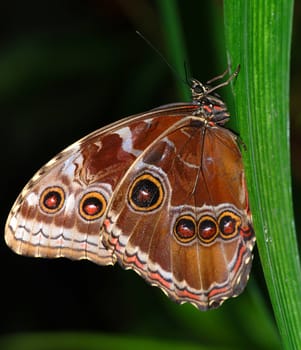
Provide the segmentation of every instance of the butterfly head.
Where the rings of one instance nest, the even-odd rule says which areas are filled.
[[[198,80],[193,78],[190,82],[190,87],[193,101],[200,101],[207,96],[209,90],[209,86],[203,84],[199,81]]]
[[[223,125],[230,119],[230,115],[225,104],[220,97],[215,91],[220,88],[228,85],[232,80],[236,78],[239,73],[240,69],[240,65],[238,65],[234,72],[224,81],[212,86],[212,83],[217,81],[225,77],[229,73],[230,67],[229,65],[226,70],[222,74],[215,77],[203,84],[199,81],[195,79],[191,79],[189,85],[191,90],[193,102],[199,104],[200,108],[196,114],[201,115],[206,121],[206,125],[215,125],[213,124]]]
[[[217,93],[213,92],[216,89],[206,84],[202,84],[202,83],[195,79],[191,79],[191,85],[190,85],[192,96],[193,102],[197,103],[201,106],[197,114],[201,115],[209,122],[216,124],[223,125],[229,120],[230,116],[226,105]]]

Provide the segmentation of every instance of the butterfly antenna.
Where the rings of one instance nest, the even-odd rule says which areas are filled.
[[[136,34],[148,44],[156,53],[170,69],[174,74],[178,80],[185,84],[187,84],[187,81],[183,80],[176,70],[168,61],[160,51],[146,38],[143,34],[136,30]],[[186,78],[187,80],[187,77]]]

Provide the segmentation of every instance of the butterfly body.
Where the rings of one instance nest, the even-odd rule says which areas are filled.
[[[94,132],[69,147],[44,166],[24,188],[12,209],[7,222],[5,239],[8,245],[19,254],[46,257],[67,257],[73,259],[88,259],[101,265],[106,265],[118,263],[125,268],[132,268],[151,284],[159,287],[174,300],[181,303],[190,302],[202,310],[218,307],[225,299],[239,294],[245,287],[251,266],[252,250],[255,242],[241,156],[234,134],[222,126],[230,118],[225,105],[217,95],[208,93],[208,88],[194,80],[193,102],[172,104],[124,119]]]

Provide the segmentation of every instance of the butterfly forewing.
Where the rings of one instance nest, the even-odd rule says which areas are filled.
[[[186,104],[181,104],[178,109],[180,115],[165,118],[163,123],[158,122],[162,119],[161,112],[150,112],[127,118],[92,133],[69,147],[60,153],[38,171],[25,187],[16,201],[10,213],[6,224],[5,237],[7,244],[16,252],[20,254],[43,257],[59,257],[63,256],[74,259],[86,258],[100,264],[114,264],[115,258],[102,244],[102,231],[103,223],[108,206],[115,188],[134,161],[163,131],[183,115],[192,107]],[[135,148],[137,137],[140,141],[140,148]],[[140,135],[144,135],[142,144]]]

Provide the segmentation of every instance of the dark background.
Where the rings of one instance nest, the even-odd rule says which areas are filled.
[[[1,174],[2,186],[0,206],[2,232],[10,208],[25,184],[39,168],[57,153],[79,138],[100,127],[125,116],[141,112],[160,105],[178,101],[175,76],[153,50],[135,34],[135,30],[141,31],[164,54],[165,38],[156,2],[143,0],[117,1],[39,1],[7,1],[0,4],[0,104],[1,126]],[[20,257],[11,252],[0,239],[1,302],[0,333],[5,334],[24,331],[67,330],[85,330],[103,332],[142,334],[190,339],[192,335],[187,326],[174,317],[178,307],[167,299],[159,290],[150,287],[133,272],[125,272],[119,267],[100,267],[87,261],[73,262],[66,259],[48,260]],[[191,69],[196,78],[205,81],[221,72],[226,65],[226,57],[220,57],[220,52],[214,45],[213,36],[215,22],[223,21],[221,1],[202,2],[201,8],[198,1],[179,2],[180,12]],[[292,163],[296,216],[300,218],[300,195],[301,183],[300,152],[301,109],[300,100],[300,50],[296,44],[300,35],[300,8],[296,7],[293,43],[291,100],[292,122]],[[253,277],[258,284],[263,283],[258,256],[255,256]]]

